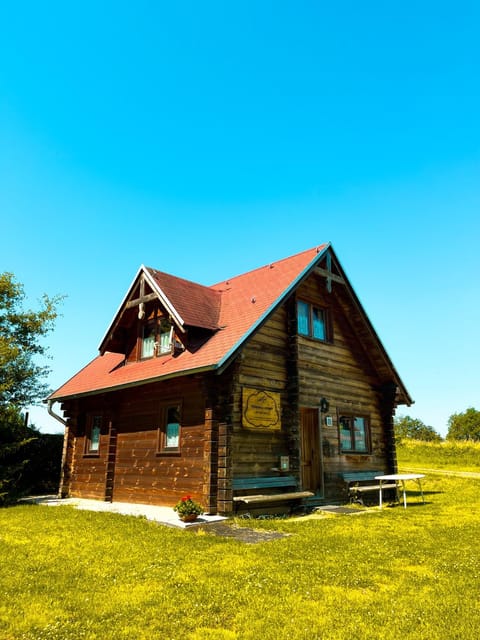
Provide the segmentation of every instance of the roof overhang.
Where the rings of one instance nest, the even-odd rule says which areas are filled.
[[[70,394],[63,396],[49,396],[43,400],[44,403],[55,402],[63,402],[91,396],[133,388],[157,382],[162,382],[171,379],[205,373],[216,369],[216,364],[206,366],[159,375],[139,380],[135,380],[103,387],[99,387],[88,391]]]

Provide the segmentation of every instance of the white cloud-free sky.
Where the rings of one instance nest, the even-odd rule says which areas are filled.
[[[12,271],[24,285],[31,307],[43,293],[68,295],[50,339],[50,385],[55,389],[96,355],[99,342],[141,263],[208,285],[330,240],[364,307],[416,404],[398,411],[420,419],[445,435],[449,416],[472,405],[479,410],[480,238],[480,83],[479,4],[474,2],[328,3],[314,1],[172,2],[5,2],[0,9],[0,271]],[[31,420],[44,431],[62,430],[42,409],[32,409]]]

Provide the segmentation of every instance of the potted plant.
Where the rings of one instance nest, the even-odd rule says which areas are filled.
[[[185,522],[191,522],[196,520],[198,516],[204,513],[204,512],[200,504],[191,499],[191,495],[183,496],[180,501],[174,506],[174,510],[178,513],[180,519]]]

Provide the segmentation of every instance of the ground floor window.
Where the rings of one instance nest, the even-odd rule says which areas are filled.
[[[102,425],[102,416],[98,415],[95,415],[90,417],[86,435],[86,445],[85,452],[88,454],[98,454],[100,447],[100,440]]]
[[[180,451],[181,416],[181,406],[178,404],[173,404],[161,408],[160,415],[160,420],[161,424],[159,432],[159,451],[166,453],[176,453]]]
[[[351,452],[362,453],[367,453],[369,450],[369,442],[368,421],[365,416],[359,416],[341,415],[339,419],[339,430],[341,451],[345,453]]]

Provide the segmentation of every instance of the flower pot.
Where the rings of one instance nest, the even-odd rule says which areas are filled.
[[[198,516],[197,514],[186,514],[188,515],[181,516],[180,519],[184,522],[193,522],[197,520]]]

